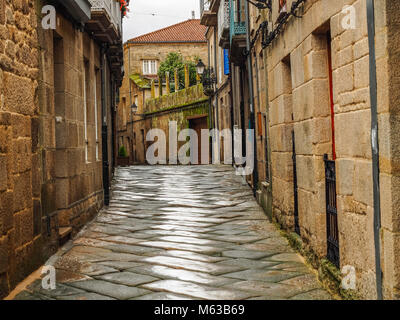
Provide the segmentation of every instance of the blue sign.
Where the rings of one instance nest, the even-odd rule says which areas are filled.
[[[225,48],[223,52],[224,54],[224,75],[229,75],[230,71],[229,58],[229,51],[226,49]]]

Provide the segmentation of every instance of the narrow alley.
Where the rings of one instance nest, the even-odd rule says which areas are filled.
[[[330,295],[321,287],[315,276],[303,262],[302,258],[291,249],[286,241],[269,221],[255,200],[250,189],[241,176],[237,176],[230,166],[136,166],[117,169],[110,204],[72,240],[66,243],[47,263],[56,266],[57,286],[56,290],[44,290],[40,279],[33,282],[22,292],[17,295],[15,299],[26,300],[58,299],[63,300],[156,299],[160,300],[181,299],[239,300],[246,299],[330,299]]]

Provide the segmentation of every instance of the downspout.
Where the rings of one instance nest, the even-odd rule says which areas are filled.
[[[128,42],[128,70],[128,79],[129,87],[130,103],[130,108],[132,105],[132,100],[131,83],[130,75],[131,69],[131,51],[131,45],[130,47]],[[132,119],[133,121],[133,118]]]
[[[253,191],[254,195],[256,195],[258,183],[258,173],[257,150],[257,144],[255,128],[255,120],[254,103],[253,80],[252,63],[250,43],[250,27],[249,6],[249,2],[246,2],[245,8],[246,22],[246,47],[248,54],[247,58],[248,70],[249,99],[250,101],[250,110],[249,129],[253,129],[254,141],[253,151],[254,157],[254,162],[253,183]]]
[[[101,89],[102,95],[101,93],[102,115],[102,155],[103,177],[104,201],[104,203],[107,207],[109,204],[110,195],[109,190],[109,171],[108,152],[108,148],[107,125],[107,111],[105,97],[106,93],[105,80],[105,70],[106,66],[105,59],[105,46],[102,44],[101,51],[100,67],[101,71]]]
[[[213,124],[212,107],[212,96],[210,96],[209,99],[209,125],[210,129],[213,129]],[[210,43],[210,42],[207,38],[208,46],[208,65],[210,68],[211,62]],[[210,145],[210,155],[211,153],[211,143]]]
[[[269,89],[269,85],[268,62],[268,49],[264,48],[263,52],[264,74],[266,107],[266,135],[265,140],[266,146],[265,150],[267,159],[268,159],[268,167],[265,169],[269,171],[267,173],[268,175],[269,189],[272,195],[272,186],[271,163],[271,154],[270,145],[269,140],[270,142],[269,126],[270,116]],[[266,21],[267,17],[264,10],[263,15],[264,21]],[[271,211],[272,213],[272,209],[271,207]]]
[[[217,158],[218,159],[220,159],[220,146],[219,141],[220,143],[219,136],[219,118],[218,114],[219,102],[218,100],[219,96],[217,87],[219,79],[218,78],[218,72],[217,68],[219,67],[217,64],[217,29],[214,25],[214,61],[215,71],[214,69],[216,82],[215,87],[216,87],[215,102],[215,127],[217,130],[214,136],[215,142],[215,147],[213,144],[213,148],[216,148]]]
[[[242,131],[242,137],[241,135],[242,144],[241,149],[242,147],[241,154],[241,155],[245,154],[246,150],[246,133],[244,105],[244,80],[243,69],[244,67],[241,63],[239,70],[239,79],[240,99],[240,104],[239,108],[240,118],[240,127]]]
[[[230,105],[230,110],[231,134],[231,138],[232,162],[232,166],[236,165],[235,164],[234,156],[235,152],[234,130],[234,115],[233,96],[233,87],[232,83],[233,83],[232,79],[233,75],[232,66],[231,64],[230,67],[229,71],[230,73],[229,78],[230,84],[229,82],[230,89],[229,93]]]
[[[128,129],[128,127],[127,127],[128,135],[132,136],[131,137],[131,138],[132,148],[131,146],[132,153],[134,153],[133,146],[134,142],[133,141],[134,133],[133,116],[132,107],[131,109],[132,103],[132,89],[130,76],[131,74],[131,47],[129,44],[129,42],[127,42],[128,50],[128,73],[127,71],[128,77],[129,92],[130,98],[130,103],[129,108],[131,112],[130,111],[131,119],[131,130]],[[133,164],[135,162],[135,158],[133,154],[131,156]]]
[[[370,90],[371,112],[371,135],[372,157],[373,181],[374,216],[374,233],[375,255],[376,282],[377,298],[378,300],[382,300],[383,296],[382,291],[382,277],[381,258],[380,237],[381,219],[380,196],[380,186],[379,177],[380,173],[379,168],[379,152],[378,129],[377,95],[377,83],[376,64],[375,41],[375,25],[374,4],[374,0],[366,0],[367,12],[368,39],[369,45],[369,58]]]
[[[215,68],[214,73],[215,71],[216,86],[217,88],[218,80],[219,82],[217,68],[219,67],[217,64],[217,29],[214,25],[214,64]],[[218,114],[218,90],[216,90],[215,101],[215,127],[218,131],[219,129],[219,127],[218,123],[219,119]],[[217,136],[217,138],[217,144],[219,141]]]

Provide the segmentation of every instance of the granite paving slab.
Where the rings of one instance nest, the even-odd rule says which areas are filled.
[[[316,274],[305,265],[302,257],[293,251],[286,240],[269,220],[253,197],[252,191],[243,177],[237,175],[231,166],[212,165],[208,166],[133,166],[116,169],[112,187],[112,195],[109,206],[102,209],[96,218],[85,227],[70,241],[48,260],[56,269],[57,286],[55,290],[46,290],[41,287],[41,280],[35,281],[14,298],[20,300],[154,300],[200,299],[221,300],[249,299],[264,300],[291,299],[331,299],[330,295],[318,282]]]

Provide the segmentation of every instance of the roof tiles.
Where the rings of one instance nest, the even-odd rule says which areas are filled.
[[[128,40],[128,43],[186,43],[184,42],[193,43],[205,43],[206,41],[205,32],[206,34],[206,27],[200,24],[200,19],[190,19],[174,25],[169,26],[165,28],[146,34],[137,37],[132,39]]]

